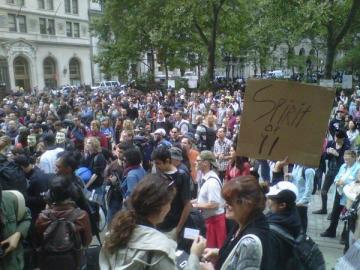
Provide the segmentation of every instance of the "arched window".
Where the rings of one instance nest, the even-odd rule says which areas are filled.
[[[44,79],[45,87],[49,88],[50,89],[55,89],[57,86],[57,73],[55,61],[50,57],[47,57],[44,61],[43,65],[44,73]]]
[[[310,56],[315,56],[316,52],[314,48],[312,48],[309,53]]]
[[[30,89],[30,80],[28,66],[28,61],[23,57],[21,56],[19,56],[15,58],[14,63],[14,68],[15,86],[17,87],[21,87],[25,90],[29,91]]]
[[[305,49],[303,48],[301,48],[299,52],[299,56],[304,56],[305,54]]]
[[[70,85],[75,85],[77,86],[81,84],[81,74],[80,65],[79,61],[75,58],[72,58],[69,63]]]

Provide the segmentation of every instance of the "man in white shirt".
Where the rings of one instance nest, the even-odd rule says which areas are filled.
[[[55,134],[46,134],[44,137],[44,143],[47,148],[47,150],[41,155],[39,164],[39,168],[44,172],[50,174],[55,174],[56,162],[59,153],[64,151],[64,149],[56,146],[56,139],[54,135]]]
[[[194,208],[197,208],[201,210],[206,223],[207,233],[206,231],[207,246],[211,248],[221,248],[226,237],[226,229],[224,209],[224,201],[221,195],[222,185],[220,180],[216,173],[213,169],[218,167],[214,154],[210,151],[205,150],[201,152],[197,159],[197,168],[202,172],[202,177],[199,184],[198,198],[192,202]]]

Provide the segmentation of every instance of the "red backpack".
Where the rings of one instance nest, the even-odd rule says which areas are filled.
[[[52,210],[47,210],[43,213],[51,220],[51,222],[43,233],[43,239],[40,250],[41,254],[41,269],[48,269],[55,270],[60,269],[75,270],[79,269],[81,265],[82,253],[81,247],[82,245],[80,233],[76,231],[76,228],[74,222],[81,213],[83,211],[79,208],[75,208],[67,217],[58,218],[54,215]]]

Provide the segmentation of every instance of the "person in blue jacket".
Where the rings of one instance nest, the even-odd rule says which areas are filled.
[[[314,169],[306,167],[302,165],[295,164],[292,171],[291,175],[291,179],[293,183],[294,183],[298,190],[298,195],[296,201],[296,207],[300,218],[302,230],[305,234],[307,230],[308,221],[308,217],[307,213],[308,211],[308,207],[310,203],[313,186],[315,171]]]
[[[336,230],[338,223],[339,217],[346,203],[346,198],[343,192],[343,187],[346,185],[351,183],[355,181],[360,168],[359,162],[356,161],[356,155],[355,151],[349,150],[344,152],[344,157],[345,163],[340,167],[339,171],[336,176],[334,181],[336,186],[335,198],[334,200],[333,209],[331,215],[331,219],[330,226],[326,230],[326,231],[320,234],[323,237],[332,237],[332,238],[336,237]]]

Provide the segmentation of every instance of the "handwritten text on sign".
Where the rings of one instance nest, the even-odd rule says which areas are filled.
[[[309,166],[318,166],[321,152],[321,148],[325,134],[330,113],[334,93],[325,88],[283,81],[276,81],[260,80],[249,82],[245,95],[244,113],[242,117],[241,128],[237,150],[239,155],[247,156],[257,158],[276,160],[281,160],[287,155],[291,162],[303,164]]]

